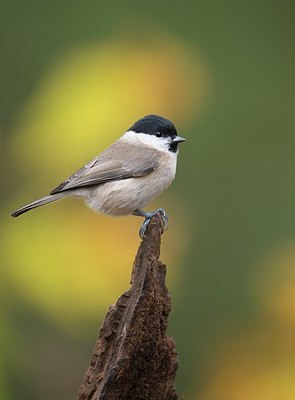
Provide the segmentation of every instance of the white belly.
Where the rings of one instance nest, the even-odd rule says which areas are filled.
[[[159,167],[155,172],[143,177],[133,178],[106,183],[93,188],[80,190],[77,194],[82,196],[85,200],[88,206],[97,212],[115,216],[119,216],[131,214],[138,209],[142,209],[155,197],[162,193],[167,188],[168,188],[175,177],[176,169],[176,157],[171,157],[163,163],[163,167]]]

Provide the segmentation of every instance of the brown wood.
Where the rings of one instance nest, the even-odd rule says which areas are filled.
[[[166,268],[159,260],[161,239],[161,232],[163,227],[161,218],[157,215],[148,226],[146,238],[140,244],[133,266],[131,288],[118,299],[115,305],[111,305],[101,327],[88,369],[81,385],[78,400],[178,400],[174,382],[178,363],[174,340],[166,335],[168,313],[171,311],[170,298],[165,284]]]

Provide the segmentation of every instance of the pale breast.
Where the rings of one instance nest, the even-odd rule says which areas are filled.
[[[80,194],[85,198],[86,204],[97,212],[117,216],[130,214],[137,209],[141,209],[147,205],[152,199],[161,194],[164,190],[168,188],[175,177],[177,156],[173,153],[164,152],[159,166],[155,171],[143,177],[133,178],[110,182],[98,186],[90,190],[84,191]]]

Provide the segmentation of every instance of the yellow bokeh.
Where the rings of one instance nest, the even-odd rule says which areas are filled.
[[[255,277],[255,296],[258,303],[265,313],[279,324],[294,329],[295,327],[295,247],[294,243],[285,244],[274,250],[270,256],[263,262],[263,268],[258,269],[259,273]]]
[[[95,43],[82,46],[75,49],[61,61],[52,66],[26,106],[23,115],[19,120],[12,142],[12,156],[15,155],[17,164],[40,179],[44,178],[43,167],[49,174],[57,172],[71,173],[72,166],[78,166],[85,161],[85,157],[91,158],[123,133],[136,120],[146,114],[155,113],[171,118],[176,123],[196,116],[199,112],[206,88],[206,76],[199,60],[183,48],[179,43],[165,37],[157,38],[145,42],[131,43],[118,40],[100,45]]]
[[[276,329],[274,325],[270,325],[269,327],[265,326],[261,329],[257,327],[254,329],[245,328],[243,333],[231,338],[221,349],[215,361],[215,367],[211,367],[210,379],[206,383],[203,390],[198,398],[205,400],[210,400],[214,399],[223,400],[276,400],[280,399],[291,400],[295,399],[295,382],[294,378],[295,370],[295,354],[294,337],[290,333]]]
[[[295,399],[295,350],[294,339],[295,317],[295,248],[293,242],[278,247],[262,261],[258,264],[249,277],[249,292],[253,295],[253,300],[256,304],[257,316],[249,321],[245,326],[227,335],[227,339],[221,342],[218,349],[213,355],[210,362],[211,368],[202,390],[198,397],[203,400],[210,400],[214,399],[223,400],[275,400],[279,399],[290,400]]]

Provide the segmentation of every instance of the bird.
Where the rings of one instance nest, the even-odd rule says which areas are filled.
[[[167,189],[175,178],[176,172],[177,158],[179,151],[179,144],[187,140],[179,136],[174,125],[170,120],[158,115],[152,114],[145,116],[137,121],[117,140],[84,166],[61,183],[47,195],[15,210],[10,216],[16,217],[30,210],[69,196],[83,197],[87,206],[96,212],[112,216],[120,216],[131,215],[140,216],[145,218],[139,232],[141,239],[145,237],[147,227],[154,216],[159,213],[163,220],[165,230],[168,225],[168,218],[164,209],[160,208],[152,212],[143,211],[144,207],[154,198]]]

